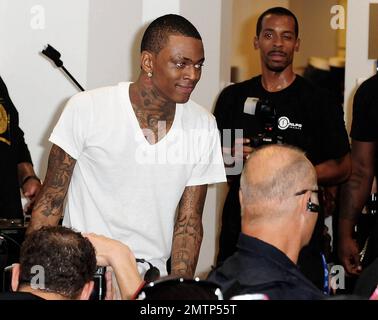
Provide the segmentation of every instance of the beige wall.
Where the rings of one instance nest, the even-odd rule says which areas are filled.
[[[285,1],[273,0],[234,0],[233,19],[232,66],[237,66],[239,71],[237,81],[242,81],[260,73],[260,64],[258,51],[254,50],[252,41],[255,34],[255,29],[258,16],[264,11],[270,7],[279,6],[286,7],[293,11],[298,17],[301,42],[300,50],[296,55],[294,62],[294,67],[300,72],[307,64],[309,56],[317,56],[326,58],[337,55],[338,41],[338,33],[330,27],[330,23],[331,15],[330,11],[332,6],[338,4],[339,0],[289,0]]]
[[[319,0],[315,1],[303,0],[289,0],[289,7],[297,17],[299,24],[299,29],[301,42],[300,51],[298,52],[294,61],[294,67],[299,70],[307,65],[309,56],[315,56],[324,58],[328,58],[337,55],[337,49],[338,45],[337,32],[330,27],[330,21],[332,16],[330,12],[332,6],[338,4],[338,0]]]

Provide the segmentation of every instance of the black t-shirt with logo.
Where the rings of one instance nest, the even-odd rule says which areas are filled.
[[[297,75],[293,83],[283,90],[276,92],[269,92],[264,89],[261,83],[261,75],[251,79],[225,88],[219,96],[214,112],[219,130],[228,129],[243,129],[245,138],[255,136],[263,131],[263,126],[255,115],[244,112],[244,104],[248,97],[269,101],[275,108],[278,121],[278,133],[283,139],[283,143],[296,146],[305,151],[311,162],[315,165],[330,159],[336,159],[345,155],[349,150],[349,142],[343,118],[343,109],[332,102],[328,94],[305,79]]]
[[[19,184],[18,179],[17,164],[23,162],[27,162],[31,163],[31,159],[30,154],[24,140],[24,133],[19,127],[18,113],[10,98],[5,84],[0,76],[0,218],[23,218]]]
[[[277,115],[278,125],[277,135],[281,137],[280,142],[298,147],[305,151],[311,162],[315,165],[331,159],[337,159],[349,152],[349,141],[345,126],[342,107],[332,100],[329,94],[297,74],[295,81],[289,87],[277,92],[269,92],[264,89],[261,82],[261,75],[243,82],[231,85],[223,90],[218,98],[214,113],[222,138],[222,143],[230,140],[223,139],[223,130],[230,129],[233,134],[235,129],[243,129],[244,138],[253,137],[263,132],[264,127],[260,120],[244,106],[248,97],[254,100],[267,101],[274,106]],[[240,208],[238,196],[239,184],[239,174],[231,179],[230,189],[223,209],[222,224],[219,246],[218,262],[222,262],[235,251],[237,238],[240,231]],[[311,243],[313,247],[318,247],[322,230],[323,223],[319,217]],[[233,136],[231,141],[235,141]]]

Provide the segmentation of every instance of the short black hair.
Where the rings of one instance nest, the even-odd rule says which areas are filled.
[[[180,35],[194,38],[199,40],[203,40],[202,39],[198,31],[194,25],[189,21],[185,18],[179,15],[175,14],[167,14],[156,19],[149,25],[144,33],[141,43],[141,51],[148,51],[157,54],[162,50],[166,44],[170,35]]]
[[[42,286],[38,289],[59,294],[67,298],[72,299],[77,298],[86,283],[92,280],[96,269],[96,260],[95,249],[89,240],[83,237],[80,233],[68,228],[60,226],[44,227],[29,234],[26,238],[22,245],[20,253],[20,287],[24,284],[33,285],[31,282],[36,275],[36,266],[43,268],[44,284],[44,289]],[[36,283],[37,286],[42,283]]]
[[[298,21],[296,17],[291,11],[286,8],[282,7],[274,7],[267,10],[260,15],[257,22],[256,27],[256,35],[258,38],[262,29],[262,22],[265,16],[269,15],[269,14],[281,16],[288,16],[293,18],[295,23],[295,37],[298,38],[299,32],[299,30]]]

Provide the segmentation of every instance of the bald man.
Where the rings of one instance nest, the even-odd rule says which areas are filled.
[[[300,251],[310,240],[318,215],[318,191],[316,171],[303,152],[296,148],[282,145],[270,145],[258,149],[251,154],[244,168],[241,178],[239,196],[242,212],[242,219],[241,232],[238,242],[238,249],[234,255],[225,260],[223,264],[209,275],[209,280],[215,282],[220,285],[226,299],[234,295],[246,293],[264,293],[271,299],[320,299],[325,297],[301,272],[296,265]]]

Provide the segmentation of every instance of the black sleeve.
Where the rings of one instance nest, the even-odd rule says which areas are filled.
[[[233,120],[235,116],[234,114],[235,104],[233,97],[233,85],[225,88],[220,94],[216,102],[214,113],[219,131],[220,131],[222,147],[224,145],[224,141],[226,141],[225,137],[227,133],[227,129],[231,129],[231,144],[234,140],[234,129],[236,129]]]
[[[357,90],[354,97],[353,102],[353,117],[352,121],[351,134],[350,134],[352,138],[359,141],[372,142],[377,140],[377,116],[376,112],[374,109],[378,109],[377,107],[374,108],[374,102],[372,101],[374,96],[372,91],[367,87],[367,83],[363,83]],[[378,105],[378,98],[376,102]]]
[[[330,111],[328,124],[331,126],[329,130],[330,134],[330,143],[326,145],[328,145],[328,152],[332,155],[332,159],[336,159],[341,157],[350,152],[350,145],[348,135],[345,124],[344,117],[344,113],[343,106],[337,103],[336,99],[328,95],[329,107]]]
[[[318,105],[319,111],[319,118],[320,122],[315,125],[319,126],[318,131],[320,136],[317,145],[318,150],[317,151],[318,156],[315,162],[317,164],[328,160],[341,158],[350,151],[350,146],[348,136],[345,125],[343,108],[342,105],[338,104],[334,98],[325,91],[321,90],[318,94],[320,99]]]
[[[12,147],[14,150],[17,163],[26,162],[32,163],[30,153],[24,139],[24,133],[19,126],[19,121],[18,112],[15,107],[9,96],[7,88],[0,76],[0,88],[2,95],[7,101],[7,105],[9,109],[10,117],[11,135]]]

